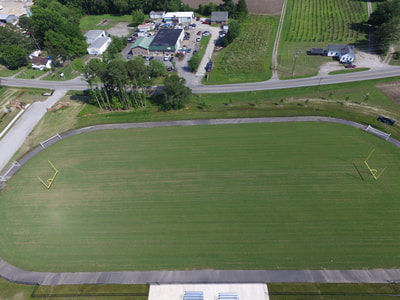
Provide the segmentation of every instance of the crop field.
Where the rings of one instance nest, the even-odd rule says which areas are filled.
[[[90,271],[186,269],[337,269],[399,267],[399,253],[400,239],[398,233],[400,204],[398,200],[400,163],[399,149],[383,140],[362,131],[339,124],[313,123],[283,123],[180,127],[126,130],[108,130],[82,134],[68,138],[48,148],[27,163],[10,181],[0,195],[0,257],[21,268],[38,271]],[[378,181],[373,180],[363,162],[372,149],[376,150],[368,163],[379,170],[388,167]],[[51,188],[47,191],[37,178],[51,178],[54,172],[47,164],[48,159],[60,170]]]
[[[203,82],[209,84],[239,83],[248,82],[261,81],[269,79],[272,75],[271,68],[271,55],[276,32],[277,23],[279,18],[275,16],[251,16],[242,24],[240,37],[235,39],[231,45],[217,53],[214,57],[215,64],[213,70],[210,74],[208,81]]]
[[[284,25],[282,31],[279,58],[280,69],[282,78],[286,78],[291,77],[295,54],[299,48],[300,52],[297,60],[296,71],[296,76],[309,76],[315,74],[320,64],[328,61],[332,61],[332,58],[320,57],[315,56],[307,58],[306,51],[312,48],[327,48],[328,44],[344,44],[353,43],[362,44],[366,42],[366,35],[361,24],[368,20],[367,11],[367,5],[365,1],[351,0],[289,0],[287,7]]]

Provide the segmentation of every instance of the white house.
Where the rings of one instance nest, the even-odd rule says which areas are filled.
[[[87,49],[88,53],[91,55],[102,55],[107,49],[111,42],[111,38],[109,37],[99,37],[101,38],[97,38]]]
[[[92,55],[102,55],[107,49],[111,42],[111,38],[106,35],[105,31],[101,30],[90,30],[85,34],[86,40],[89,46],[87,49],[88,53]]]
[[[50,69],[51,67],[52,60],[44,57],[36,56],[37,57],[33,57],[31,61],[32,67],[34,69],[38,70],[42,70],[45,68]]]
[[[165,11],[151,11],[149,15],[151,19],[160,19],[164,18],[165,14]]]
[[[141,31],[147,31],[154,30],[155,26],[155,24],[153,23],[144,23],[146,24],[142,24],[138,25],[138,29]]]
[[[192,12],[188,12],[184,11],[182,12],[169,12],[165,14],[163,20],[168,23],[170,23],[174,21],[176,21],[179,23],[192,23],[193,17],[194,19],[194,13]]]
[[[18,20],[18,17],[16,15],[10,14],[0,14],[0,23],[7,23],[16,24]]]
[[[354,61],[355,57],[354,50],[354,46],[352,45],[328,45],[327,52],[327,56],[334,57],[338,57],[340,62],[343,63],[350,63]]]

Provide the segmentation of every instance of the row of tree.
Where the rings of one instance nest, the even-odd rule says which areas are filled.
[[[370,16],[369,22],[374,26],[374,38],[375,42],[379,45],[382,50],[387,50],[388,46],[392,43],[397,43],[400,39],[400,0],[393,0],[380,3],[377,8]]]
[[[163,98],[158,103],[163,110],[176,109],[181,109],[191,92],[189,88],[185,87],[185,80],[174,74],[166,77],[167,71],[163,62],[155,60],[150,61],[150,67],[146,66],[144,59],[141,57],[136,57],[135,59],[127,61],[119,58],[104,62],[97,58],[89,61],[85,68],[84,75],[89,87],[90,94],[93,100],[100,108],[105,110],[134,109],[146,107],[146,102],[147,96],[145,92],[145,86],[150,83],[150,79],[156,77],[165,76]]]

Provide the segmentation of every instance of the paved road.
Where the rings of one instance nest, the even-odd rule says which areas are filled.
[[[36,125],[44,115],[47,111],[46,108],[52,106],[66,94],[67,90],[65,89],[57,89],[46,101],[42,102],[36,102],[31,105],[22,115],[6,134],[0,141],[0,170],[2,170],[22,145],[28,136]]]
[[[77,284],[107,284],[154,283],[238,283],[261,282],[305,282],[338,283],[360,282],[369,283],[385,283],[389,281],[400,281],[400,269],[352,270],[206,270],[184,271],[133,271],[111,272],[84,272],[68,273],[34,272],[18,269],[0,258],[0,276],[10,281],[27,284],[54,285]],[[307,121],[339,123],[365,130],[365,126],[351,121],[326,117],[278,117],[274,118],[253,118],[175,121],[98,125],[74,130],[62,135],[63,139],[80,133],[98,130],[123,128],[146,128],[166,126],[184,126],[230,124],[288,122],[303,122]],[[43,149],[39,146],[20,160],[21,166]],[[400,148],[400,142],[392,138],[388,141]]]

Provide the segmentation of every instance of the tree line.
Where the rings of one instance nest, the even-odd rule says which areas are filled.
[[[151,82],[151,78],[164,76],[164,89],[161,97],[156,97],[156,102],[162,110],[179,109],[183,107],[185,102],[191,94],[191,90],[185,86],[185,80],[174,74],[167,76],[167,71],[163,62],[155,60],[151,60],[149,66],[146,66],[144,59],[140,56],[128,61],[118,58],[107,61],[102,61],[96,58],[90,60],[85,66],[84,75],[89,87],[89,92],[92,102],[103,110],[138,109],[147,107],[147,98],[145,86]]]
[[[390,44],[398,42],[400,39],[400,0],[393,0],[380,3],[374,11],[370,16],[369,21],[374,27],[374,41],[379,45],[382,50],[387,50]]]

